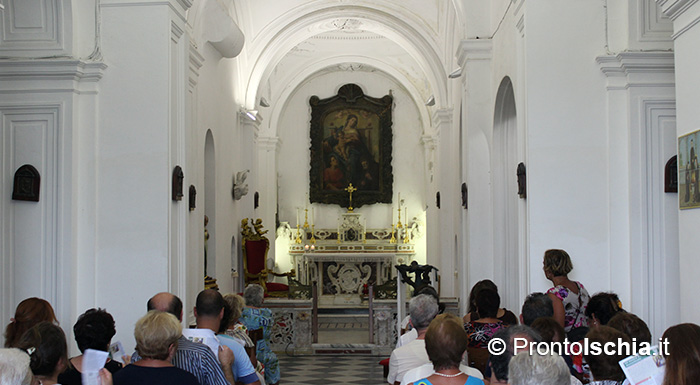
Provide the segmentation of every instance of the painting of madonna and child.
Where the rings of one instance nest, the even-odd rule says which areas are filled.
[[[376,191],[379,187],[379,136],[376,129],[379,125],[379,119],[377,115],[367,111],[349,109],[345,109],[329,115],[324,122],[323,159],[323,190],[343,190],[351,183],[360,191]]]
[[[388,95],[386,106],[383,99],[370,98],[363,95],[352,103],[343,100],[343,93],[339,92],[340,96],[320,101],[312,110],[311,188],[310,195],[312,202],[335,203],[345,207],[349,202],[347,189],[350,184],[356,189],[353,196],[353,206],[358,207],[364,204],[390,201],[393,178],[391,170],[391,97]],[[355,88],[353,95],[362,94]]]

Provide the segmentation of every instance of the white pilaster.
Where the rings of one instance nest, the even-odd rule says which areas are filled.
[[[429,262],[438,255],[440,259],[435,264],[440,268],[441,282],[441,297],[456,297],[457,291],[455,284],[459,275],[456,270],[457,258],[456,242],[459,207],[459,166],[454,163],[459,161],[459,131],[453,126],[453,108],[443,108],[434,111],[432,124],[439,138],[439,147],[437,163],[437,189],[440,193],[440,207],[437,211],[437,221],[428,227],[438,231],[438,237],[429,239],[438,240],[439,244],[432,246],[428,243],[428,250],[434,250],[437,255],[429,252],[427,256]]]
[[[626,52],[615,55],[597,57],[597,61],[606,77],[608,94],[608,136],[609,150],[610,252],[611,289],[620,295],[627,308],[647,321],[653,334],[658,338],[668,326],[678,322],[680,317],[680,292],[678,266],[678,193],[663,193],[664,167],[669,158],[676,154],[677,147],[674,74],[674,54],[670,52]]]
[[[96,187],[95,142],[96,138],[98,85],[107,67],[102,63],[55,59],[51,60],[22,60],[0,61],[0,118],[3,123],[0,138],[0,174],[6,182],[0,192],[0,257],[0,289],[3,293],[0,303],[0,314],[5,320],[14,315],[15,306],[23,299],[35,296],[45,298],[52,304],[61,323],[70,324],[85,308],[95,306],[95,244]],[[41,179],[39,202],[11,201],[13,174],[22,164],[31,164],[39,171]]]
[[[466,312],[469,290],[474,283],[486,277],[493,277],[495,267],[493,263],[493,223],[491,180],[491,155],[490,148],[492,137],[493,116],[492,73],[492,41],[488,39],[468,39],[462,41],[456,54],[460,65],[463,69],[462,122],[462,135],[461,152],[465,163],[461,180],[466,181],[468,189],[468,209],[466,213],[463,233],[468,243],[464,249],[468,252],[461,258],[466,258],[461,274],[460,287],[461,309]],[[478,224],[471,222],[478,219]]]
[[[259,194],[259,206],[255,211],[255,218],[262,218],[265,228],[269,230],[268,235],[270,239],[270,250],[268,254],[268,259],[274,266],[276,253],[275,250],[276,218],[277,208],[277,162],[281,141],[279,137],[266,137],[258,136],[257,141],[258,177],[256,186],[256,190]]]

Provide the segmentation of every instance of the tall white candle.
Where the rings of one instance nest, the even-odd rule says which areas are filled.
[[[299,209],[297,206],[296,216],[297,228],[299,225]]]

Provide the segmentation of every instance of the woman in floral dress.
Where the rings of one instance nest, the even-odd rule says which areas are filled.
[[[572,272],[573,266],[570,257],[566,251],[558,249],[550,249],[544,253],[543,268],[546,278],[553,282],[553,287],[547,291],[548,296],[552,299],[554,312],[554,317],[564,328],[567,333],[574,329],[588,326],[587,319],[585,312],[590,296],[587,291],[581,283],[568,279],[568,273]]]
[[[244,291],[244,297],[246,304],[242,311],[242,315],[240,321],[248,330],[253,331],[259,329],[263,329],[263,338],[257,342],[256,358],[264,365],[265,380],[268,385],[276,385],[280,379],[280,375],[278,359],[276,355],[272,350],[270,346],[270,337],[274,320],[271,309],[262,308],[264,294],[264,290],[260,285],[254,284],[249,284]]]
[[[465,323],[464,328],[469,338],[468,343],[468,347],[475,348],[487,348],[489,342],[493,335],[499,330],[509,326],[509,325],[496,318],[500,303],[500,298],[497,292],[490,289],[484,289],[479,291],[476,297],[476,312],[480,315],[479,319]]]

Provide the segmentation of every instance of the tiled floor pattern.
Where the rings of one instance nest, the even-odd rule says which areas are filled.
[[[383,367],[377,363],[385,357],[349,355],[338,355],[334,356],[326,355],[304,356],[289,356],[283,353],[278,354],[280,366],[281,378],[280,385],[315,385],[338,384],[386,385],[383,375]]]

